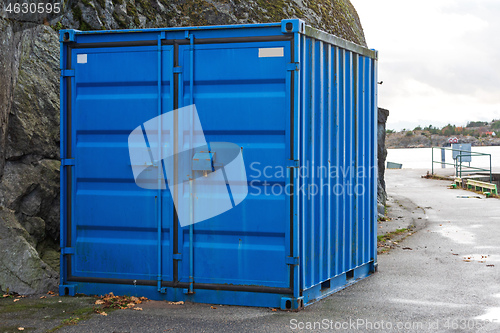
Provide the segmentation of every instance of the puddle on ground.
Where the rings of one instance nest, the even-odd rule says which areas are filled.
[[[438,227],[437,232],[441,234],[441,235],[461,244],[474,244],[474,234],[462,228],[456,226],[443,224]]]
[[[410,304],[419,306],[432,307],[430,306],[438,307],[443,308],[441,307],[456,308],[460,308],[469,306],[465,304],[449,303],[437,301],[416,300],[412,299],[404,299],[394,298],[390,301],[397,303]]]
[[[475,317],[475,319],[480,320],[484,320],[500,323],[500,307],[491,307],[493,308],[488,308],[485,314],[481,315],[482,316]]]
[[[477,246],[474,248],[479,249],[500,249],[500,247],[496,246]]]
[[[500,255],[477,254],[476,254],[471,254],[467,255],[463,255],[463,260],[466,262],[475,262],[484,263],[488,265],[500,261]]]

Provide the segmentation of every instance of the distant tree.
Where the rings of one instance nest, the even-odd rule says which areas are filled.
[[[429,125],[422,130],[427,131],[431,134],[440,134],[440,130],[438,128],[434,127],[431,125]]]
[[[422,130],[422,127],[419,125],[415,127],[414,130],[414,131],[421,130]]]
[[[471,121],[467,123],[466,127],[479,127],[488,125],[488,122],[480,121]]]
[[[443,128],[441,132],[446,136],[448,136],[456,134],[456,126],[454,125],[449,124],[444,127]]]
[[[500,120],[496,121],[495,121],[491,124],[491,128],[494,129],[500,129]]]
[[[424,131],[429,131],[429,133],[434,134],[440,134],[440,130],[438,128],[431,125],[430,125],[426,127],[424,127]]]
[[[411,131],[407,131],[409,132],[406,132],[405,136],[409,137],[414,135],[415,134]]]
[[[390,129],[386,129],[386,134],[390,134],[395,133],[395,130]]]

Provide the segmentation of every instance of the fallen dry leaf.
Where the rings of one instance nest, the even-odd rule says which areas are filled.
[[[414,250],[412,248],[408,247],[405,247],[401,249],[405,250]]]
[[[20,331],[24,331],[26,329],[23,327],[18,327],[19,332]]]
[[[273,312],[277,312],[277,309],[273,308],[272,310]]]
[[[53,295],[56,294],[52,291],[48,291],[47,294],[49,295]]]
[[[40,299],[45,299],[47,297],[45,296],[41,296]]]
[[[104,312],[99,312],[99,314],[103,316],[107,316],[107,313],[103,311]]]
[[[97,305],[101,305],[104,304],[104,301],[100,300],[98,300],[94,303]]]
[[[217,307],[213,306],[211,306],[211,309],[217,309]]]
[[[127,306],[128,308],[132,308],[135,307],[136,304],[134,303],[128,303]]]
[[[12,301],[15,302],[16,302],[20,300],[21,299],[17,298]]]
[[[184,303],[184,301],[179,301],[175,302],[169,301],[168,304],[177,305],[183,305]]]
[[[143,311],[143,309],[139,307],[134,307],[133,310],[139,311]]]
[[[493,264],[490,264],[486,265],[486,267],[494,267],[494,265]]]

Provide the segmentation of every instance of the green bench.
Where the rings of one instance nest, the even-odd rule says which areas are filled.
[[[470,189],[478,190],[479,189],[488,196],[489,193],[493,194],[498,195],[497,188],[496,184],[469,179],[468,181],[467,179],[467,187]],[[484,191],[486,190],[484,189],[488,190],[490,191]]]

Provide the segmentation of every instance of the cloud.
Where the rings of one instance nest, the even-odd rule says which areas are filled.
[[[443,0],[437,1],[425,0],[414,2],[391,0],[351,0],[361,19],[369,46],[379,50],[379,79],[385,82],[379,88],[379,105],[388,108],[391,112],[388,123],[396,125],[400,123],[410,124],[427,123],[465,123],[470,120],[490,120],[500,117],[500,67],[498,63],[500,56],[500,40],[496,36],[500,29],[500,2],[491,0]]]

